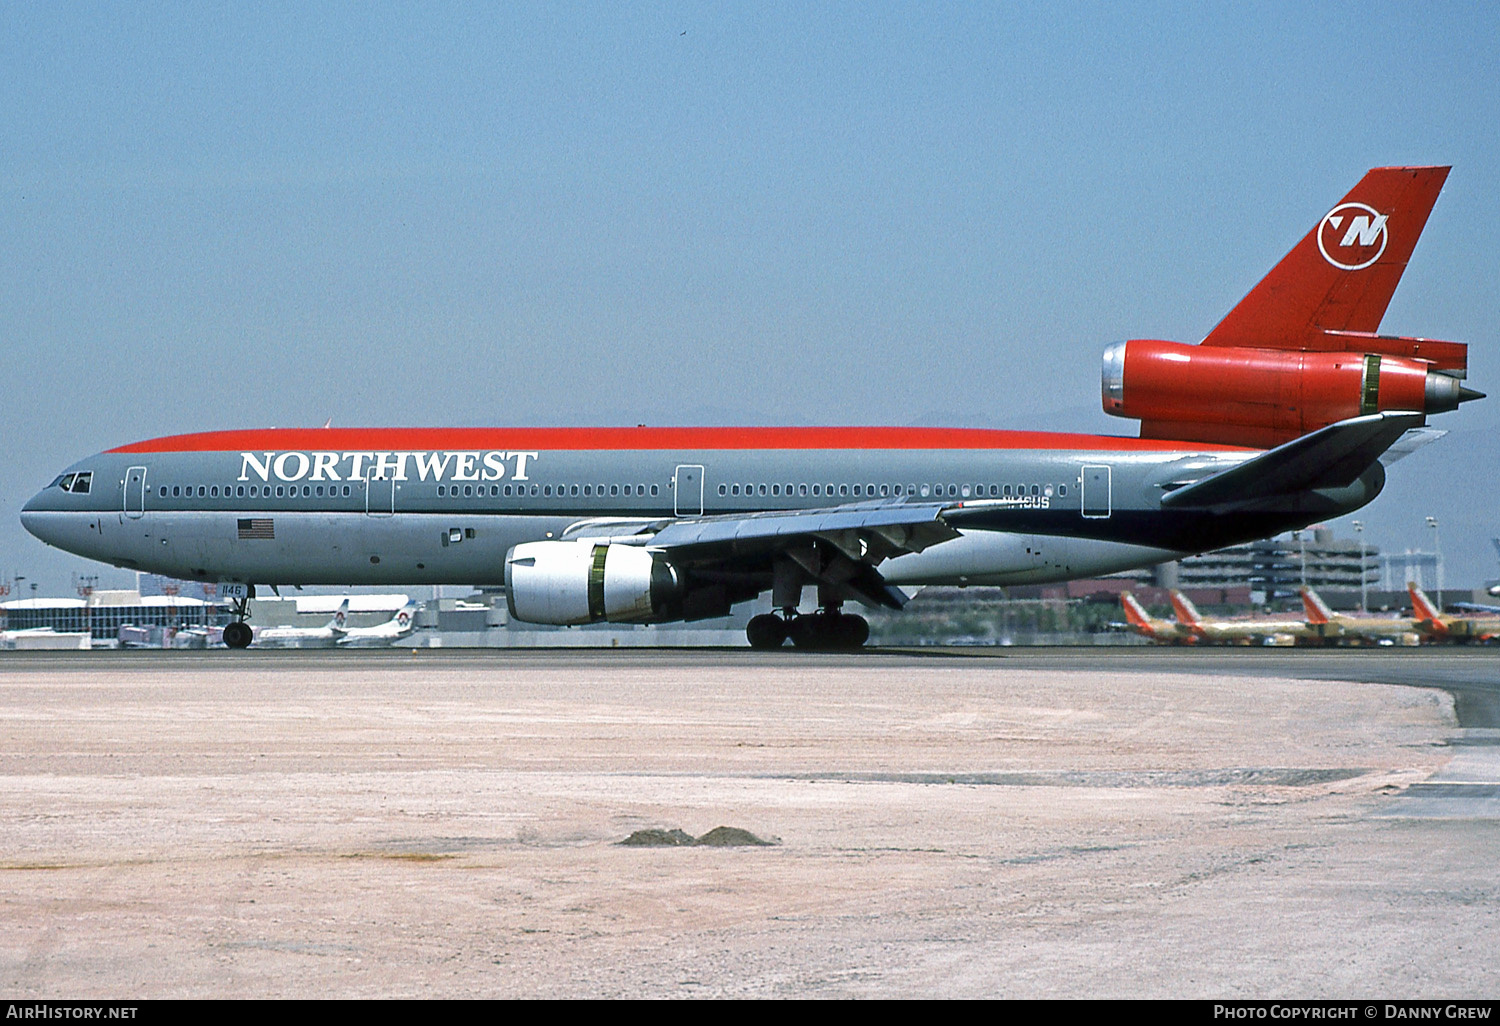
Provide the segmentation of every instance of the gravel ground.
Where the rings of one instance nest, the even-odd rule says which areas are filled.
[[[1230,997],[1481,997],[1495,994],[1500,941],[1493,853],[1500,848],[1500,820],[1483,816],[1402,818],[1403,790],[1445,767],[1459,731],[1446,693],[1384,685],[1110,672],[1107,654],[1071,670],[1034,671],[963,660],[886,661],[547,655],[478,659],[345,653],[276,658],[121,653],[101,659],[0,660],[0,985],[8,998],[656,996]],[[780,842],[772,846],[622,846],[633,831],[676,828],[695,838],[724,825]]]

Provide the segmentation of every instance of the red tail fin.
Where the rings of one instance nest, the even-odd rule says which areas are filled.
[[[1127,621],[1131,626],[1144,633],[1155,634],[1150,619],[1131,592],[1121,592],[1121,602]]]
[[[1446,625],[1442,618],[1442,614],[1418,585],[1409,581],[1408,586],[1409,593],[1412,599],[1415,618],[1429,623],[1440,632],[1445,631]]]
[[[1304,588],[1300,591],[1306,618],[1309,623],[1321,625],[1329,623],[1331,619],[1331,610],[1316,592],[1309,588]]]
[[[1179,623],[1189,627],[1197,627],[1201,622],[1201,616],[1191,601],[1179,591],[1174,590],[1170,594],[1174,613]]]
[[[1375,333],[1449,171],[1450,167],[1393,167],[1372,169],[1262,281],[1203,339],[1203,345],[1308,350],[1342,350],[1346,345],[1325,333]]]

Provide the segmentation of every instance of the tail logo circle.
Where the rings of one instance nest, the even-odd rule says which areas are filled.
[[[1321,222],[1317,234],[1318,246],[1325,260],[1332,265],[1343,270],[1359,270],[1375,264],[1383,254],[1389,239],[1387,224],[1388,216],[1365,204],[1351,202],[1342,204],[1328,213]]]

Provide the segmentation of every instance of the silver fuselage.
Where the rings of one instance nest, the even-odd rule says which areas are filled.
[[[82,459],[27,503],[21,517],[27,530],[51,545],[104,563],[186,579],[267,584],[502,584],[506,552],[517,543],[567,537],[582,524],[617,518],[629,524],[770,510],[819,509],[867,501],[946,501],[963,506],[952,518],[962,537],[882,562],[879,573],[891,584],[1017,584],[1073,579],[1148,565],[1270,534],[1359,508],[1377,494],[1383,481],[1377,467],[1349,489],[1310,493],[1230,516],[1161,509],[1162,494],[1257,455],[1249,449],[1125,438],[1012,432],[893,428],[643,429],[268,430],[180,436],[126,446]],[[88,491],[65,490],[62,484],[88,473]]]

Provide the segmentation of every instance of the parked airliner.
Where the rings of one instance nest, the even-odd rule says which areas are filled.
[[[1101,395],[1107,413],[1140,421],[1140,437],[925,428],[271,429],[189,434],[122,445],[76,462],[25,505],[22,522],[36,537],[68,551],[127,568],[221,584],[239,603],[240,618],[223,632],[231,648],[251,643],[245,600],[256,584],[420,585],[449,583],[503,586],[516,619],[551,624],[668,622],[716,617],[769,591],[771,611],[752,618],[746,631],[753,646],[856,647],[869,629],[844,603],[900,608],[907,585],[1054,582],[1149,565],[1306,526],[1363,507],[1384,487],[1382,457],[1406,432],[1480,394],[1465,388],[1466,345],[1377,334],[1380,322],[1449,170],[1445,167],[1374,168],[1197,346],[1140,338],[1106,348]],[[817,611],[798,610],[805,585],[817,586]]]

